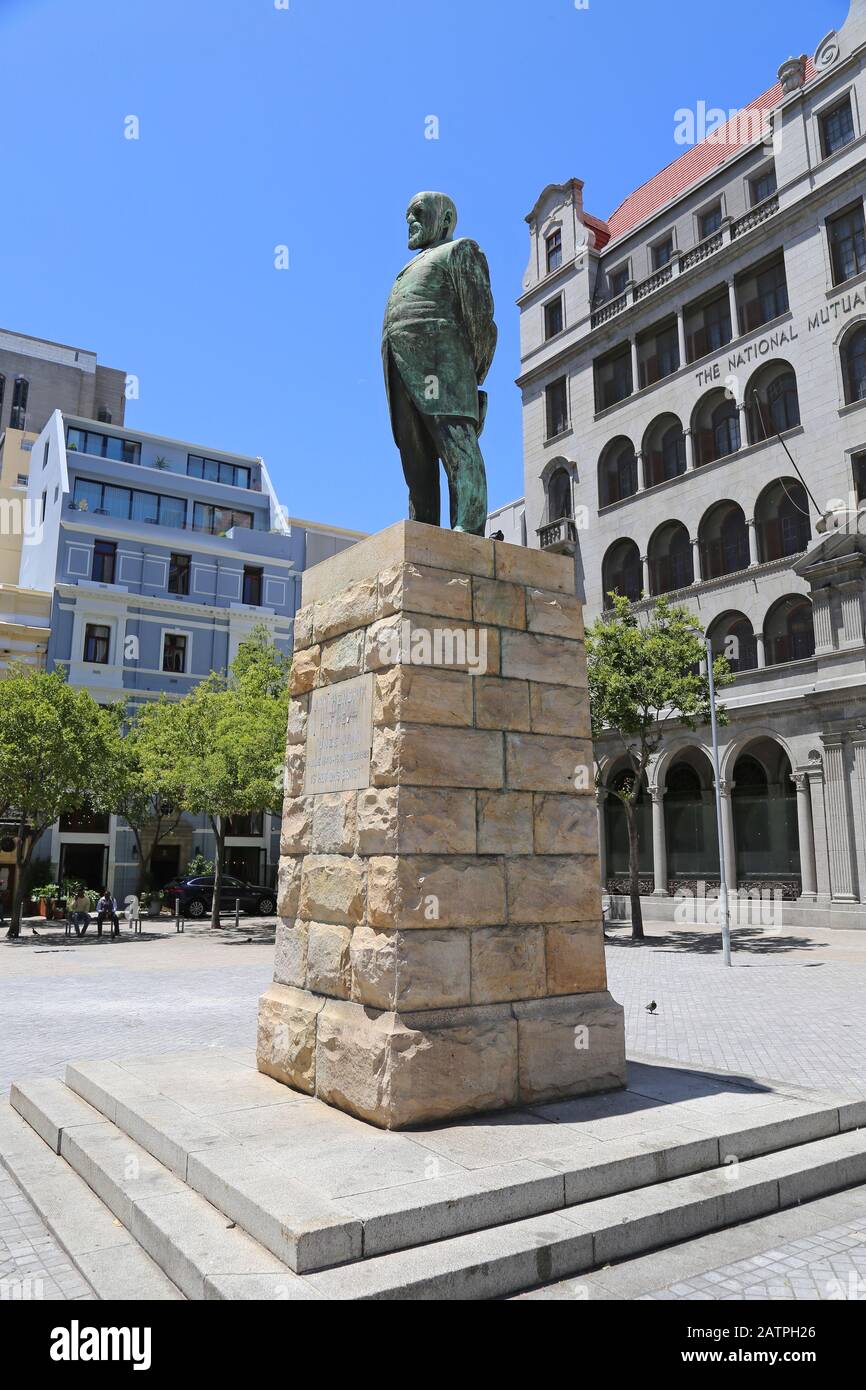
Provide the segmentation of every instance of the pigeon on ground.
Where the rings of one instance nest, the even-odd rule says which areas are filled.
[[[646,1006],[646,1010],[649,1014],[653,1015],[657,1012],[658,1008],[657,1002],[654,999],[651,1003]]]

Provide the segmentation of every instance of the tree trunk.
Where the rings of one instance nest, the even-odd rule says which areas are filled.
[[[640,889],[640,849],[635,804],[628,800],[625,804],[629,843],[629,866],[632,931],[633,940],[640,941],[645,940]]]
[[[16,853],[16,883],[10,917],[10,925],[6,934],[8,939],[16,939],[20,938],[23,905],[25,894],[24,887],[26,871],[29,865],[32,849],[35,842],[33,837],[29,838],[27,848],[22,857],[21,848],[24,842],[22,830],[19,838]]]
[[[223,874],[225,831],[223,817],[210,818],[213,827],[215,836],[215,852],[214,889],[211,918],[211,929],[217,928],[220,924],[220,903]]]

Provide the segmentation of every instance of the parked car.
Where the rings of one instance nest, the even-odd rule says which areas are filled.
[[[164,902],[173,914],[179,900],[181,914],[194,919],[201,918],[209,914],[212,908],[214,889],[214,875],[174,879],[164,887]],[[220,899],[220,911],[234,911],[236,900],[242,912],[263,916],[270,916],[276,912],[276,896],[274,890],[261,885],[251,885],[229,875],[223,875]]]

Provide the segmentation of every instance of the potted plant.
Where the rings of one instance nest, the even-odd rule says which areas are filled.
[[[157,469],[164,470],[168,468],[168,460],[163,456],[157,456],[154,461],[154,464]]]

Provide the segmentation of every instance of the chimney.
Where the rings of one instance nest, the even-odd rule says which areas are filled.
[[[805,85],[807,66],[807,57],[803,55],[799,58],[790,58],[780,66],[778,76],[782,86],[783,93],[787,96],[799,90]]]

